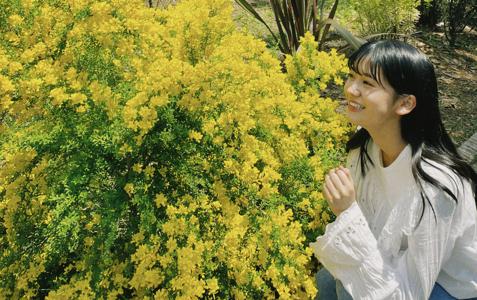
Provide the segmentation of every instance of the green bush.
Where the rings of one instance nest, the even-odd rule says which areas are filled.
[[[467,25],[471,28],[477,28],[477,0],[433,0],[438,2],[438,6],[442,14],[441,18],[443,19],[446,38],[451,46],[455,46],[457,40],[458,34],[462,32]]]
[[[406,34],[412,32],[419,17],[418,7],[421,1],[417,0],[368,0],[364,1],[352,0],[348,0],[346,4],[341,4],[341,6],[349,5],[355,13],[353,14],[354,18],[351,23],[356,25],[357,28],[362,35],[370,35],[384,33],[393,33]],[[349,12],[347,15],[351,15]]]

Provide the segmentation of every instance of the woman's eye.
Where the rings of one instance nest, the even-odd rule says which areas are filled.
[[[374,86],[372,82],[367,80],[363,80],[363,82],[365,85]]]

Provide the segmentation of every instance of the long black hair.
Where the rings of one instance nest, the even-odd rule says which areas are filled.
[[[397,95],[414,95],[416,99],[416,106],[410,113],[402,116],[400,120],[401,134],[404,140],[411,145],[412,153],[412,173],[420,192],[423,208],[419,223],[422,219],[426,202],[430,205],[435,215],[435,211],[424,190],[422,180],[444,191],[457,203],[457,196],[446,186],[425,172],[421,163],[433,161],[450,169],[457,175],[470,181],[476,202],[477,174],[473,169],[458,153],[454,144],[445,129],[442,122],[438,102],[438,94],[437,83],[434,68],[427,56],[409,44],[394,40],[381,40],[366,43],[350,56],[348,63],[349,68],[360,75],[360,65],[365,64],[374,80],[382,85],[383,75]],[[351,137],[346,146],[346,152],[360,147],[360,164],[363,178],[366,174],[367,162],[374,164],[366,151],[366,146],[370,138],[369,132],[362,127]]]

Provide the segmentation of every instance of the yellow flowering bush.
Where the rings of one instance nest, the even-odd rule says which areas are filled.
[[[186,0],[165,10],[147,9],[142,1],[120,0],[0,0],[0,115],[2,119],[0,135],[0,298],[95,299],[137,298],[176,299],[219,298],[313,298],[316,292],[313,275],[317,265],[307,244],[322,231],[331,216],[320,193],[323,174],[342,160],[344,142],[350,129],[343,117],[335,113],[337,102],[320,97],[320,92],[331,79],[340,84],[340,74],[346,71],[344,57],[315,51],[313,40],[308,36],[303,39],[304,50],[286,61],[289,73],[283,75],[279,62],[266,48],[264,43],[236,29],[231,18],[232,4],[229,0]]]

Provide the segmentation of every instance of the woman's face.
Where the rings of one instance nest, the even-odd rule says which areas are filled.
[[[384,128],[390,122],[399,122],[400,115],[395,112],[398,106],[397,96],[395,92],[384,77],[380,76],[381,80],[381,84],[374,80],[369,72],[365,72],[367,68],[358,68],[363,71],[361,75],[351,70],[349,77],[346,82],[344,88],[344,92],[347,103],[347,107],[346,114],[351,123],[363,127],[369,131]]]

